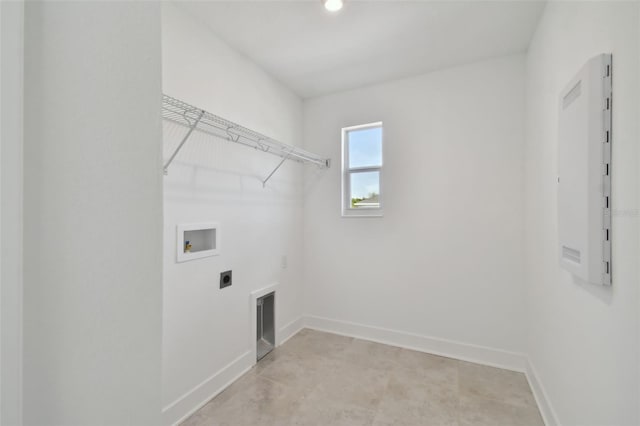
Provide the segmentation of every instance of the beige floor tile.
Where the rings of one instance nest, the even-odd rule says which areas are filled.
[[[327,369],[324,376],[318,380],[318,385],[316,389],[316,393],[326,400],[345,403],[358,406],[365,409],[375,410],[381,399],[386,389],[389,378],[389,372],[383,369],[378,369],[364,365],[348,362],[344,362],[341,364],[333,365],[332,369]]]
[[[459,375],[460,393],[461,397],[479,397],[496,400],[502,402],[514,405],[529,407],[536,407],[536,403],[528,383],[524,374],[496,368],[465,362],[459,362]]]
[[[400,348],[359,339],[354,339],[345,349],[342,353],[346,360],[362,365],[374,368],[383,369],[390,369],[398,365],[398,360],[401,350]]]
[[[406,367],[424,369],[457,368],[459,361],[450,358],[429,354],[422,352],[406,349],[400,349],[399,360],[400,364]]]
[[[437,426],[457,426],[457,405],[450,401],[425,401],[421,403],[414,401],[394,401],[384,399],[380,405],[376,416],[373,423],[374,426],[416,426],[420,425]]]
[[[391,374],[388,384],[378,409],[377,415],[374,422],[375,426],[394,425],[457,425],[458,394],[457,387],[457,367],[455,363],[450,366],[448,362],[443,364],[442,370],[430,365],[421,369],[413,366],[402,365],[395,368]]]
[[[307,355],[303,357],[297,354],[279,353],[273,356],[269,355],[259,362],[255,368],[256,374],[260,376],[288,386],[297,390],[303,391],[311,389],[317,386],[318,381],[324,374],[326,362],[323,358],[313,355]]]
[[[264,425],[329,426],[333,425],[364,426],[419,426],[544,426],[525,376],[521,374],[328,333],[305,329],[268,355],[246,374],[183,423],[187,426],[239,426]]]
[[[305,337],[307,336],[318,335],[324,332],[321,332],[313,329],[307,328],[303,328],[297,333],[296,334],[294,337]]]
[[[306,397],[302,400],[297,410],[295,411],[287,424],[298,426],[370,426],[373,422],[375,415],[375,409],[366,409],[359,405],[353,404],[335,399],[327,399],[325,394],[320,391],[316,391]]]
[[[411,375],[411,369],[399,369],[392,374],[384,395],[385,399],[392,399],[398,401],[416,401],[420,403],[431,401],[450,401],[457,402],[459,395],[455,386],[455,382],[450,383],[439,381],[432,381]]]
[[[229,403],[230,399],[235,395],[255,386],[257,381],[260,380],[252,371],[251,370],[233,383],[218,395],[190,417],[186,421],[181,424],[184,426],[191,426],[214,425],[213,420],[217,411]]]
[[[537,407],[519,406],[503,403],[495,400],[479,398],[462,398],[460,402],[459,417],[459,426],[545,426]]]
[[[220,403],[217,397],[184,423],[185,426],[224,426],[277,425],[286,424],[299,406],[302,395],[290,391],[286,386],[255,375],[252,381]]]
[[[301,331],[294,336],[288,340],[281,346],[273,350],[271,354],[278,352],[285,352],[288,354],[296,354],[303,355],[308,352],[307,343],[307,339],[310,334],[306,329]]]
[[[403,349],[400,354],[399,359],[399,364],[394,370],[394,374],[399,380],[411,383],[417,382],[424,385],[438,385],[445,388],[449,391],[457,394],[459,389],[459,370],[458,365],[459,361],[448,358]]]
[[[302,336],[304,347],[301,353],[335,358],[340,358],[344,352],[354,339],[349,337],[318,331],[311,331]]]

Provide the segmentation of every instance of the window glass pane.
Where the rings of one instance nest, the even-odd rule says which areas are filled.
[[[373,172],[350,173],[350,188],[351,192],[350,197],[351,203],[350,208],[363,208],[380,207],[379,201],[380,173],[377,171]]]
[[[349,164],[350,168],[358,167],[381,166],[382,162],[382,127],[376,127],[359,130],[353,130],[348,132]]]

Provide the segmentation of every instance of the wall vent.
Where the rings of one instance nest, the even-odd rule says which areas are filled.
[[[256,333],[256,340],[257,362],[272,351],[276,344],[275,339],[275,291],[268,294],[257,299],[256,304]]]
[[[581,262],[580,257],[580,251],[564,246],[562,248],[562,257],[565,259],[579,264]]]

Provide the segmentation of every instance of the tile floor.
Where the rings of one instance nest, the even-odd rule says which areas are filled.
[[[360,426],[414,425],[537,426],[543,423],[525,376],[522,374],[342,336],[305,329],[268,355],[237,381],[185,421],[184,426],[316,425],[321,426],[337,425]]]

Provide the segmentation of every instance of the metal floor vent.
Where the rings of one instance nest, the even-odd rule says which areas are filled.
[[[257,359],[258,361],[272,351],[275,346],[275,292],[272,292],[258,299],[256,305],[257,313],[257,348]]]

